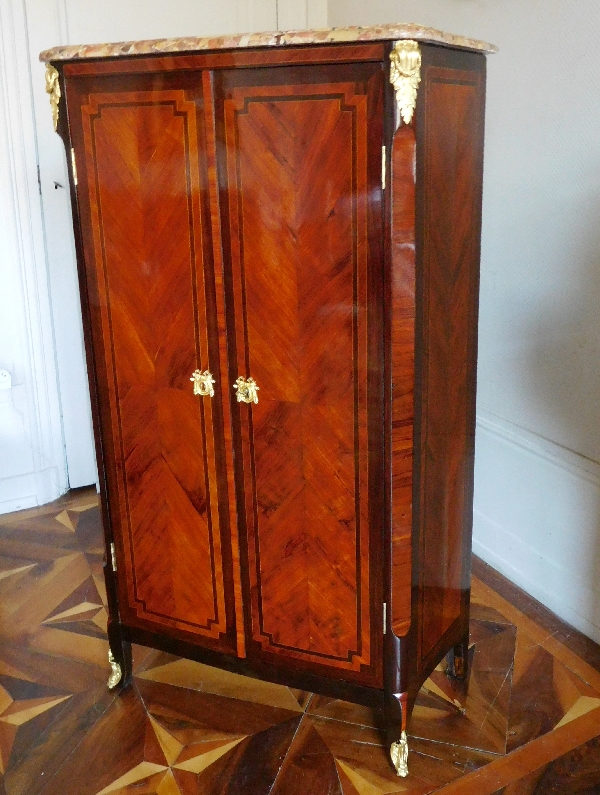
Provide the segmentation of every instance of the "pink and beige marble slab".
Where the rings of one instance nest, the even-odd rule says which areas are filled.
[[[416,24],[405,23],[363,27],[358,26],[311,30],[295,30],[284,32],[251,33],[219,36],[171,38],[124,42],[58,46],[44,51],[40,55],[41,62],[51,62],[77,59],[119,57],[168,53],[259,47],[277,47],[281,46],[408,39],[492,53],[498,51],[496,46],[486,42],[455,35]]]

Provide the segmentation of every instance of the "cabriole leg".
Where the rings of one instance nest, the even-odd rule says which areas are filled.
[[[452,677],[458,680],[463,681],[467,678],[468,672],[469,642],[468,633],[460,643],[454,646],[452,650],[448,653],[447,660],[447,674]]]
[[[388,707],[388,737],[392,740],[390,744],[390,758],[398,776],[405,777],[408,775],[408,744],[406,730],[408,706],[408,693],[401,693],[399,694],[393,694]]]
[[[118,687],[121,689],[127,686],[131,680],[132,672],[132,663],[131,644],[123,639],[119,625],[109,620],[108,631],[109,643],[108,658],[111,669],[107,684],[108,688],[112,690]]]

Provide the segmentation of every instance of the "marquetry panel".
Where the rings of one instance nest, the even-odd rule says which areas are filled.
[[[365,83],[354,83],[347,71],[319,70],[320,83],[300,68],[284,77],[247,74],[243,79],[222,77],[222,120],[227,158],[222,167],[226,175],[236,334],[236,376],[253,377],[259,385],[258,404],[238,405],[247,527],[250,643],[249,654],[276,661],[284,658],[371,681],[380,677],[375,626],[380,637],[381,601],[373,605],[374,582],[369,507],[369,453],[374,441],[368,436],[369,366],[369,334],[381,333],[369,318],[369,235],[381,236],[381,226],[370,229],[367,220],[367,201],[376,207],[373,217],[379,219],[380,174],[381,126],[370,118],[370,93],[381,94],[381,70],[362,67]]]
[[[420,538],[419,542],[421,623],[419,637],[420,658],[424,658],[460,616],[469,585],[469,559],[472,503],[478,278],[483,119],[483,59],[471,70],[433,65],[426,67],[420,90],[423,110],[421,177],[422,246],[421,319],[422,346],[421,377],[422,412],[420,430]]]
[[[211,324],[210,281],[204,272],[213,266],[207,250],[202,188],[204,161],[199,146],[203,134],[195,103],[186,99],[183,89],[92,93],[81,109],[85,158],[80,164],[80,191],[94,236],[86,242],[91,292],[97,296],[102,347],[96,353],[107,376],[101,387],[108,399],[110,424],[104,433],[112,435],[118,493],[108,494],[117,548],[121,617],[128,622],[149,628],[171,627],[210,639],[213,646],[227,629],[225,585],[232,589],[224,572],[227,544],[222,545],[217,488],[217,461],[222,444],[214,428],[220,388],[213,398],[194,396],[190,376],[195,369],[209,368],[220,382],[219,360],[209,349],[208,329]]]

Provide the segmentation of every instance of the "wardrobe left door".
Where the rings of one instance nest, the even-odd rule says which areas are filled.
[[[99,402],[99,436],[112,536],[115,542],[120,621],[125,625],[184,640],[216,650],[243,654],[243,630],[236,622],[234,559],[238,557],[236,539],[232,537],[225,440],[229,433],[223,412],[225,339],[221,321],[224,314],[220,275],[215,272],[211,207],[215,194],[210,111],[205,105],[202,73],[109,74],[69,76],[66,69],[66,91],[69,125],[78,175],[77,198],[82,238],[85,298],[89,304],[91,355]],[[193,380],[195,370],[211,377]]]

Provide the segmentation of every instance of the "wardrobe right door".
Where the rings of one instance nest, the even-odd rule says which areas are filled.
[[[248,657],[378,687],[382,686],[382,623],[383,619],[381,490],[382,478],[381,274],[382,260],[381,171],[383,72],[381,61],[215,71],[214,80],[224,245],[231,324],[231,381],[236,451],[239,513],[245,545],[242,568]]]

